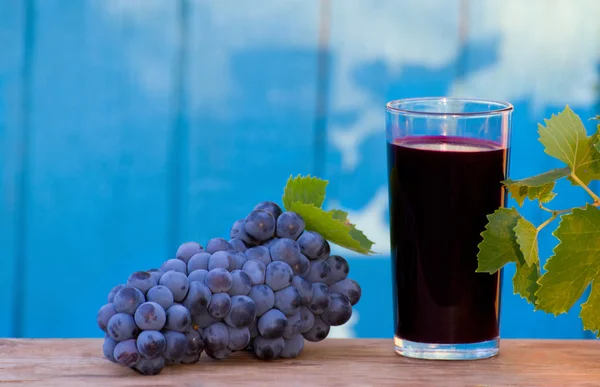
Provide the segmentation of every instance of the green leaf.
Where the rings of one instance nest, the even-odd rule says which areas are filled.
[[[534,176],[519,180],[514,180],[508,179],[502,182],[507,187],[512,197],[522,206],[526,197],[532,200],[538,199],[540,202],[545,203],[551,201],[555,195],[552,191],[555,185],[555,181],[569,175],[570,172],[568,168],[559,168]]]
[[[539,264],[528,265],[525,261],[518,261],[516,264],[516,271],[513,280],[513,284],[514,294],[519,294],[530,303],[535,305],[537,297],[535,296],[539,286],[537,282],[540,276]]]
[[[290,211],[293,202],[299,202],[312,204],[316,207],[321,207],[324,201],[326,192],[326,188],[328,181],[315,177],[298,175],[298,176],[294,178],[290,176],[285,187],[282,201],[286,210]]]
[[[538,281],[540,287],[537,293],[537,308],[555,315],[566,312],[573,306],[593,279],[597,278],[600,272],[600,210],[588,204],[584,209],[575,208],[572,213],[562,216],[560,224],[553,234],[559,240],[559,244],[555,247],[553,256],[548,259],[544,267],[546,271]]]
[[[342,221],[351,228],[350,235],[354,240],[358,241],[361,246],[362,247],[370,251],[374,243],[366,237],[366,235],[361,231],[357,229],[355,225],[351,223],[348,219],[348,213],[344,211],[335,209],[330,211],[334,219],[337,219]]]
[[[334,217],[334,215],[339,217],[343,211],[335,211],[337,212],[326,211],[317,207],[313,204],[295,201],[291,203],[289,211],[294,211],[304,218],[306,225],[306,229],[317,232],[330,242],[356,252],[369,255],[374,252],[370,250],[372,243],[367,247],[363,245],[351,235],[353,228],[343,220]]]
[[[592,289],[590,294],[586,302],[582,304],[581,309],[580,316],[582,320],[584,329],[589,330],[596,333],[597,337],[600,338],[600,279],[596,278],[592,284]]]
[[[518,243],[525,262],[529,267],[539,263],[538,246],[537,238],[538,236],[538,232],[535,226],[531,222],[521,217],[517,219],[517,224],[514,229],[516,235],[517,243]]]
[[[562,161],[568,165],[572,173],[575,173],[586,185],[591,180],[600,177],[600,154],[595,147],[597,140],[596,135],[588,137],[585,127],[579,117],[567,105],[564,111],[555,115],[553,114],[550,119],[545,119],[546,127],[539,123],[538,130],[540,136],[539,141],[545,146],[545,153]]]
[[[479,245],[477,272],[483,272],[494,273],[510,262],[516,262],[523,257],[519,247],[514,229],[517,225],[518,219],[522,216],[513,208],[500,208],[492,214],[487,216],[488,222],[486,226],[486,230],[482,232],[483,240]]]

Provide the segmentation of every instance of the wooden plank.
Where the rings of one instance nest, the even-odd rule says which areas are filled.
[[[0,7],[0,44],[2,51],[0,58],[0,231],[0,244],[1,248],[0,263],[0,309],[5,312],[0,320],[0,337],[13,336],[15,317],[19,310],[15,286],[21,276],[17,271],[17,256],[23,246],[18,245],[23,229],[20,214],[24,199],[21,188],[25,174],[28,140],[25,115],[28,95],[22,89],[27,85],[29,74],[26,62],[29,63],[30,53],[24,42],[28,23],[26,16],[26,2],[1,2]]]
[[[36,51],[33,69],[31,116],[32,133],[31,174],[28,186],[27,249],[27,271],[22,334],[27,337],[79,337],[100,336],[101,332],[90,323],[112,287],[125,281],[131,272],[156,266],[168,258],[166,248],[167,220],[166,169],[167,152],[166,141],[172,124],[170,103],[171,85],[171,69],[174,51],[172,41],[160,39],[175,29],[174,5],[171,1],[126,3],[120,2],[63,2],[59,0],[36,1]]]
[[[0,381],[4,384],[18,384],[68,387],[84,385],[91,387],[154,385],[203,386],[207,387],[232,386],[351,386],[369,387],[374,386],[463,386],[467,385],[488,386],[567,386],[572,387],[595,386],[600,378],[597,356],[597,343],[591,341],[503,340],[500,355],[495,358],[476,361],[429,361],[403,358],[394,353],[391,340],[341,339],[329,339],[320,343],[308,343],[298,359],[262,362],[246,352],[239,352],[222,361],[214,361],[204,354],[197,365],[168,366],[158,376],[142,376],[129,369],[109,362],[101,356],[101,340],[96,339],[54,340],[0,340]]]
[[[252,3],[227,0],[218,2],[194,2],[191,8],[191,46],[188,83],[189,102],[187,147],[181,150],[189,162],[185,166],[182,201],[186,205],[182,208],[180,240],[196,240],[203,244],[212,237],[228,237],[230,228],[236,219],[245,217],[259,201],[270,200],[280,202],[284,185],[290,175],[311,173],[313,168],[314,114],[316,100],[319,3],[315,1],[310,2],[298,0],[282,2],[276,0],[262,1],[259,6]]]

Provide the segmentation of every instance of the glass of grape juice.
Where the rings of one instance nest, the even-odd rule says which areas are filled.
[[[478,248],[489,214],[505,205],[506,193],[500,181],[506,179],[513,106],[508,103],[480,100],[439,97],[396,100],[386,104],[386,127],[389,187],[391,251],[394,310],[394,345],[397,353],[409,357],[427,359],[456,360],[480,359],[495,356],[499,349],[499,330],[501,274],[476,273]]]

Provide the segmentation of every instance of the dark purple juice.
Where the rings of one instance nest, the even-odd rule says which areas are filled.
[[[478,246],[482,239],[481,234],[487,222],[486,217],[504,204],[505,195],[501,182],[504,178],[507,150],[494,143],[472,139],[448,137],[412,137],[388,145],[392,265],[393,273],[395,333],[398,338],[416,342],[442,344],[473,343],[495,339],[499,334],[499,296],[500,278],[498,274],[476,273]]]

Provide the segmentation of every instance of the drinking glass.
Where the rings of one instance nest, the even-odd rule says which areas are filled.
[[[391,252],[394,308],[394,345],[397,353],[409,357],[428,359],[462,360],[486,358],[498,354],[499,345],[500,290],[503,273],[476,273],[478,248],[489,215],[505,204],[506,192],[500,181],[506,179],[513,106],[505,102],[440,97],[396,100],[386,104],[386,128],[389,187]]]

